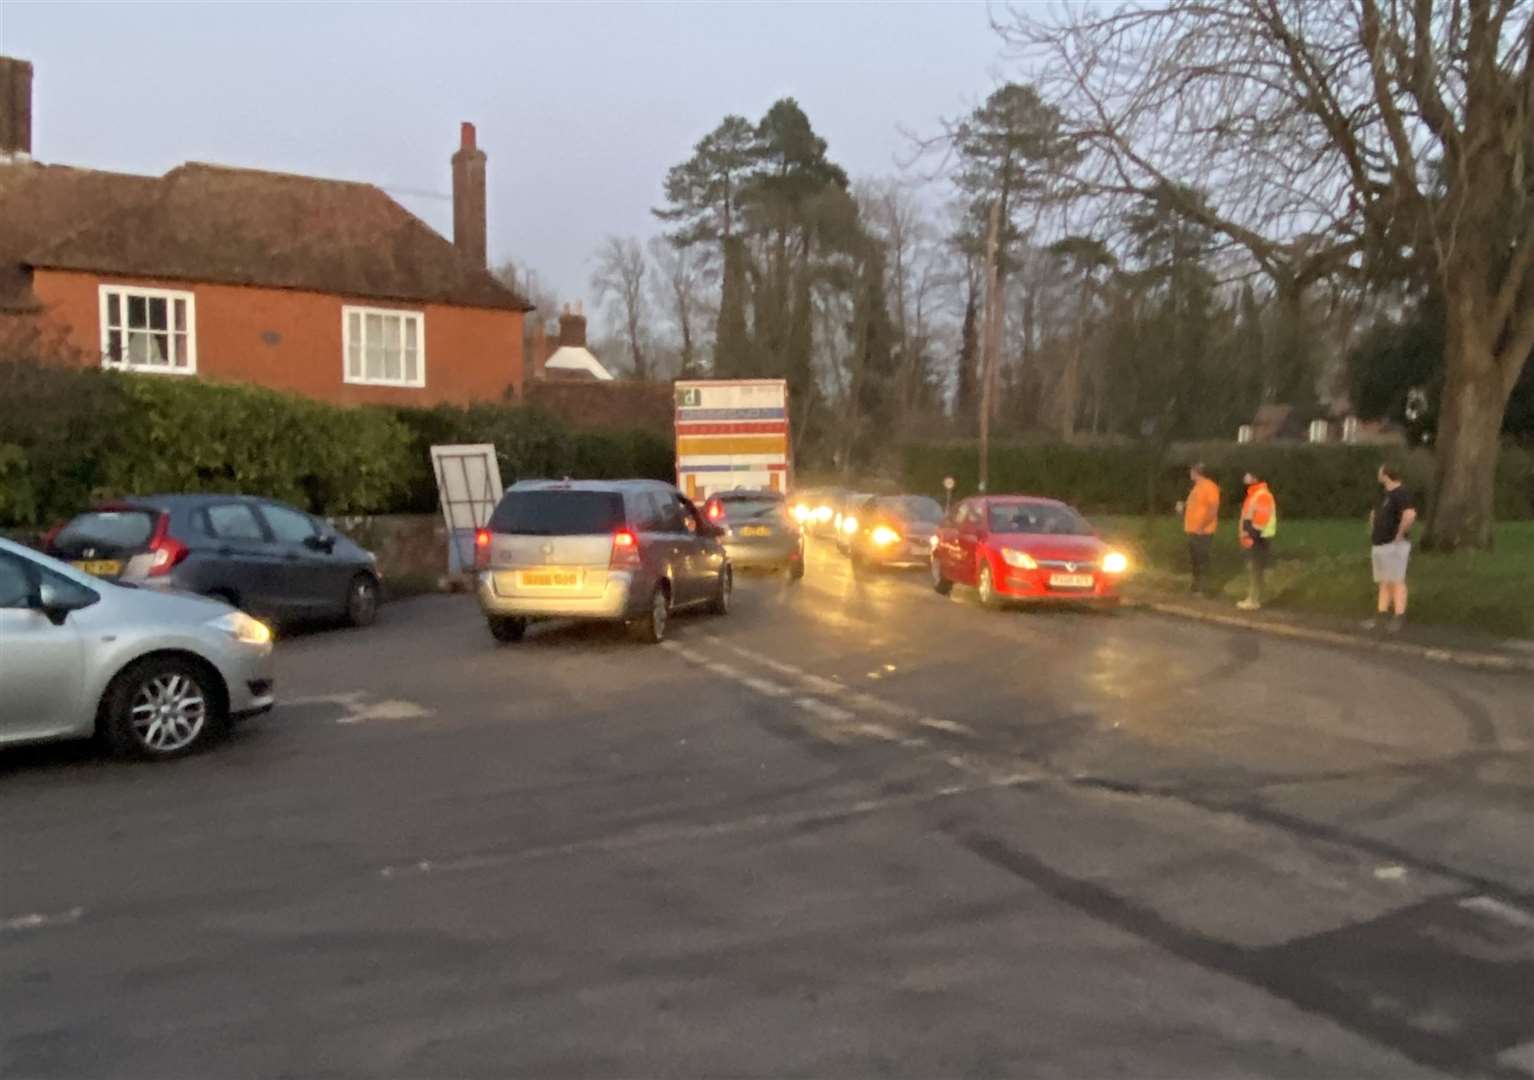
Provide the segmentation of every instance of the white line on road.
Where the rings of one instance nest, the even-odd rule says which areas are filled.
[[[919,725],[951,734],[973,737],[975,733],[973,729],[963,723],[927,716],[919,719]]]
[[[52,914],[34,913],[0,920],[0,932],[15,932],[74,924],[80,920],[84,913],[84,908],[77,906],[66,911]]]
[[[777,697],[787,697],[791,692],[788,688],[780,684],[768,680],[742,674],[738,680],[744,685],[753,690],[766,696]]]
[[[1534,915],[1511,905],[1487,896],[1477,896],[1459,901],[1459,907],[1497,918],[1507,923],[1524,928],[1534,928]]]
[[[845,723],[853,719],[854,714],[847,710],[812,697],[800,697],[795,699],[794,703],[798,708],[815,716],[820,719],[835,723]]]
[[[613,852],[671,843],[692,842],[749,832],[788,828],[873,814],[881,811],[919,806],[960,796],[1030,783],[1029,777],[997,781],[985,780],[975,784],[949,785],[931,791],[869,799],[814,809],[758,814],[744,818],[694,825],[644,827],[616,835],[549,846],[436,860],[424,859],[384,866],[377,872],[382,879],[400,879],[442,872],[491,869],[533,859]]]

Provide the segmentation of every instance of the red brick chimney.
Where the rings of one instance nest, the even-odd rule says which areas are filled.
[[[568,346],[582,348],[586,348],[586,319],[582,311],[582,304],[578,301],[572,309],[567,303],[559,318],[559,347]]]
[[[453,182],[453,243],[474,266],[483,267],[487,265],[486,222],[486,155],[477,148],[475,126],[465,121],[461,126],[461,146],[452,156]]]
[[[18,59],[0,56],[0,164],[30,160],[32,149],[32,94],[33,68],[32,63]]]

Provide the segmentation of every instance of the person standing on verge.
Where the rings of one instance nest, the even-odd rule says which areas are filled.
[[[1184,515],[1184,529],[1187,540],[1191,573],[1191,592],[1204,593],[1208,592],[1208,575],[1213,541],[1216,530],[1221,493],[1217,484],[1207,476],[1203,463],[1195,463],[1189,471],[1193,486],[1184,503],[1179,505]]]
[[[1249,570],[1249,589],[1247,598],[1236,605],[1242,610],[1257,610],[1261,608],[1265,571],[1270,561],[1272,541],[1277,531],[1277,515],[1276,500],[1265,482],[1249,470],[1244,477],[1247,490],[1240,517],[1240,543],[1247,553]]]
[[[1377,477],[1384,490],[1382,501],[1370,514],[1373,578],[1378,587],[1377,615],[1365,623],[1366,628],[1374,629],[1382,625],[1390,632],[1399,632],[1406,616],[1408,594],[1406,576],[1411,547],[1408,534],[1417,517],[1413,499],[1402,483],[1400,470],[1394,465],[1381,465]]]

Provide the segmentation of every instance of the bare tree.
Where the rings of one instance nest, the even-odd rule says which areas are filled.
[[[1090,203],[1117,196],[1155,199],[1241,246],[1274,281],[1279,302],[1299,306],[1306,287],[1331,275],[1355,275],[1386,283],[1417,273],[1434,277],[1447,300],[1446,376],[1439,433],[1437,487],[1427,539],[1440,548],[1489,545],[1499,433],[1509,396],[1534,346],[1534,8],[1525,0],[1220,0],[1167,0],[1105,12],[1095,5],[1072,6],[1042,17],[1034,7],[1011,7],[996,28],[1037,75],[1044,98],[1060,111],[1062,134],[1082,153],[1067,177]],[[1188,204],[1179,193],[1202,187],[1209,195],[1201,205]]]
[[[706,250],[697,246],[681,246],[667,236],[651,238],[648,248],[657,273],[651,287],[656,301],[665,312],[677,335],[680,378],[696,378],[704,369],[701,346],[701,337],[710,307],[707,296],[710,275],[706,263]]]
[[[644,338],[648,306],[645,287],[647,263],[644,253],[637,239],[608,235],[596,256],[597,265],[590,282],[598,302],[608,304],[623,328],[635,377],[646,381],[650,376]]]

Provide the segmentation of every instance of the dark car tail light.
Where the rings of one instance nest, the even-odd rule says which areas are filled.
[[[68,522],[57,522],[43,535],[40,546],[40,550],[51,553],[53,549],[56,538]]]
[[[162,512],[159,516],[149,542],[148,549],[152,556],[147,575],[153,577],[163,576],[170,573],[173,568],[187,557],[189,550],[186,545],[169,534],[169,515]]]
[[[615,533],[613,537],[610,564],[610,569],[637,569],[641,564],[638,538],[632,531],[624,529]]]
[[[474,545],[474,564],[476,569],[483,570],[489,568],[490,562],[492,537],[489,528],[479,528],[475,530]]]

